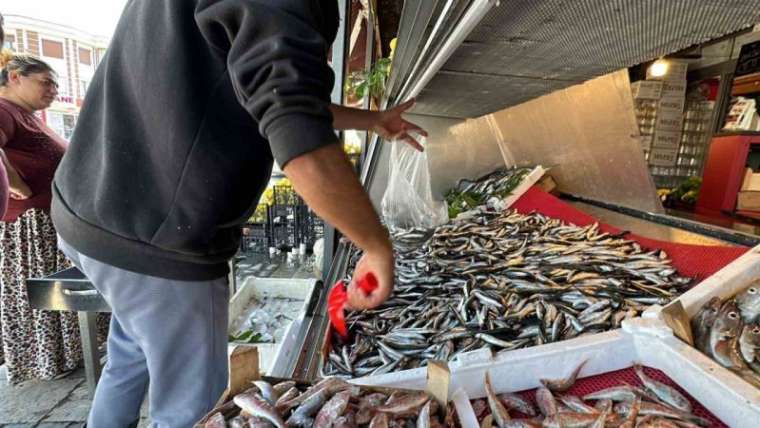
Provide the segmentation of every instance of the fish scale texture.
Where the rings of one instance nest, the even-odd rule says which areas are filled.
[[[672,265],[677,269],[680,275],[694,278],[694,285],[710,276],[749,250],[747,247],[710,246],[673,243],[651,239],[628,233],[625,238],[638,242],[642,247],[650,249],[661,249],[665,251],[672,261]],[[534,186],[516,201],[512,207],[521,213],[526,214],[534,211],[550,217],[580,226],[584,226],[598,222],[595,218],[562,201],[556,197]],[[600,230],[610,233],[620,233],[622,230],[606,224],[600,223]]]
[[[578,379],[571,389],[566,394],[582,397],[587,394],[593,393],[610,387],[623,385],[627,384],[632,385],[643,386],[633,368],[628,368],[597,375]],[[644,367],[645,373],[651,378],[675,388],[690,400],[692,407],[692,413],[705,419],[710,422],[710,428],[719,428],[728,427],[698,402],[690,395],[661,371],[648,367]],[[535,403],[535,390],[524,391],[519,393],[522,397]]]

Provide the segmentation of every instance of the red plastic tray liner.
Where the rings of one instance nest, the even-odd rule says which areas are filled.
[[[710,276],[749,250],[747,247],[710,246],[685,244],[679,244],[651,239],[628,233],[625,237],[638,242],[642,247],[650,249],[661,249],[665,251],[672,261],[673,265],[681,275],[690,277],[695,279],[694,285]],[[539,188],[534,186],[516,201],[512,207],[521,213],[526,214],[534,211],[550,217],[580,226],[599,223],[602,231],[610,233],[619,233],[623,230],[601,223],[593,217],[566,203]]]

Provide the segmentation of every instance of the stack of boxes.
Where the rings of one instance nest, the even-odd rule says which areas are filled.
[[[632,93],[634,101],[637,119],[640,131],[642,148],[646,158],[648,159],[651,150],[656,120],[657,109],[662,92],[662,82],[658,81],[647,81],[645,80],[632,83]]]
[[[686,82],[687,63],[673,60],[667,60],[667,69],[663,75],[655,76],[651,75],[651,67],[647,74],[647,80],[639,81],[632,83],[632,92],[641,138],[642,149],[650,167],[650,171],[658,187],[675,187],[684,177],[679,172],[678,161],[683,138],[684,118],[684,112],[686,101]]]
[[[685,101],[687,63],[670,60],[668,64],[666,75],[656,78],[662,81],[662,88],[661,97],[658,103],[651,150],[649,154],[649,165],[663,167],[674,167],[677,161],[683,126],[683,116]],[[655,77],[648,76],[648,80],[655,79]],[[658,176],[667,174],[654,174]]]

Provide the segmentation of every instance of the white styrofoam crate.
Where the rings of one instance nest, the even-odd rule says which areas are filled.
[[[751,249],[741,256],[679,297],[665,307],[681,302],[689,319],[693,318],[706,302],[715,296],[725,299],[734,296],[749,286],[751,282],[760,278],[760,245]],[[699,351],[676,337],[671,333],[668,340],[680,349],[692,359],[699,362],[711,372],[721,376],[736,391],[753,392],[755,397],[760,393],[758,389],[735,374]],[[663,307],[655,306],[646,311],[642,316],[647,319],[652,319],[662,322],[662,313]]]
[[[749,286],[752,281],[760,277],[760,245],[751,249],[741,256],[675,299],[670,305],[680,302],[689,317],[693,317],[709,299],[716,295],[724,299],[733,296]],[[653,306],[641,315],[645,318],[661,318],[661,306]]]
[[[624,329],[586,337],[568,346],[567,342],[560,342],[542,347],[539,352],[512,352],[479,364],[469,364],[451,368],[450,392],[464,427],[478,427],[469,399],[485,397],[484,376],[489,371],[496,393],[521,391],[538,387],[540,378],[564,378],[583,361],[587,360],[579,378],[601,374],[630,367],[635,363],[660,370],[685,390],[708,410],[731,427],[756,427],[760,416],[760,391],[716,369],[717,364],[675,338],[667,327],[660,321],[649,319],[624,320]]]
[[[751,280],[760,277],[760,246],[754,248],[676,299],[683,304],[689,316],[693,316],[705,302],[715,295],[726,297],[733,295],[747,286]],[[515,350],[502,353],[500,358],[531,358],[548,354],[570,352],[576,349],[587,347],[589,343],[603,343],[621,334],[620,329],[588,336],[579,337],[559,342]],[[424,389],[427,375],[425,367],[354,379],[354,383],[371,386],[387,386],[414,389]],[[448,363],[454,371],[458,367],[465,367],[491,361],[491,353],[487,348],[458,355],[455,360]],[[642,314],[641,318],[634,319],[634,325],[648,325],[646,320],[659,319],[662,306],[653,306]],[[664,329],[661,334],[669,337],[669,341],[679,342],[664,324],[658,322],[659,328]],[[735,378],[742,382],[737,376],[714,363],[709,370],[724,371],[723,375]],[[564,363],[557,361],[561,368]],[[698,351],[692,350],[704,358]],[[615,370],[610,368],[605,371]],[[523,389],[530,388],[526,385]]]
[[[229,343],[229,347],[240,346],[254,346],[258,347],[260,369],[263,374],[269,374],[280,359],[280,349],[291,350],[296,349],[296,334],[305,316],[306,309],[311,299],[316,283],[316,279],[297,279],[263,278],[249,277],[230,300],[229,309],[229,317],[230,321],[229,332],[233,333],[239,326],[236,321],[250,309],[250,303],[253,298],[260,299],[267,297],[274,297],[294,299],[303,301],[299,314],[290,324],[280,342],[274,343],[243,344],[234,342]]]

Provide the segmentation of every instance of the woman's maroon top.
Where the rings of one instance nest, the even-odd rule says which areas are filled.
[[[32,208],[38,208],[49,212],[51,201],[51,185],[55,171],[67,147],[67,142],[57,135],[38,118],[7,99],[0,98],[0,146],[7,156],[10,163],[17,171],[32,191],[32,197],[25,200],[8,199],[8,208],[1,220],[5,222],[13,222],[25,211]]]

